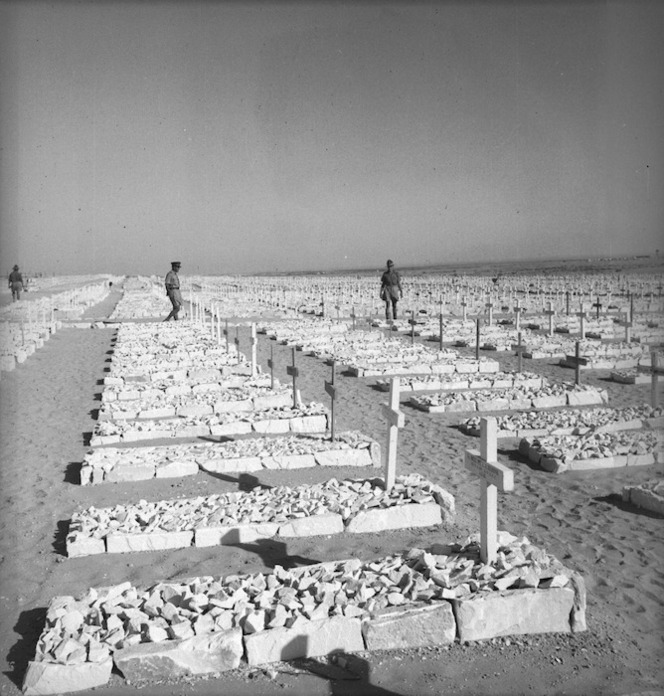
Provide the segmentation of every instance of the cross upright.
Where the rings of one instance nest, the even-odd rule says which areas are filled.
[[[464,322],[467,320],[467,308],[468,304],[466,300],[465,296],[463,296],[460,305],[461,303],[462,311],[462,318]]]
[[[353,330],[357,329],[356,328],[356,320],[357,316],[355,310],[355,306],[353,306],[352,309],[351,313],[352,325]]]
[[[515,327],[517,332],[521,331],[520,330],[520,317],[523,309],[520,305],[520,300],[516,298],[516,305],[514,306],[515,320]]]
[[[598,295],[596,301],[592,306],[597,309],[596,310],[596,319],[599,320],[600,312],[600,311],[603,306]]]
[[[292,376],[293,382],[293,407],[294,409],[298,408],[297,387],[296,380],[299,375],[299,368],[296,367],[295,360],[295,352],[296,350],[294,346],[292,349],[292,365],[287,366],[286,370],[288,375]]]
[[[571,364],[575,369],[575,383],[576,385],[580,384],[580,368],[588,363],[588,359],[580,356],[580,342],[576,340],[575,345],[575,356],[567,355],[566,360],[567,364]]]
[[[252,322],[251,327],[251,337],[250,341],[251,345],[251,376],[254,377],[257,371],[257,343],[256,324]]]
[[[495,418],[485,417],[480,419],[480,450],[465,450],[465,468],[480,478],[480,557],[483,563],[492,565],[495,561],[497,554],[497,491],[509,492],[514,490],[514,482],[513,471],[497,461],[497,423]]]
[[[331,441],[334,441],[335,437],[335,412],[334,407],[337,395],[337,388],[335,385],[335,374],[336,362],[332,360],[332,366],[331,381],[324,380],[324,386],[326,393],[330,396],[331,400],[330,425],[331,437]]]
[[[658,359],[659,357],[657,351],[651,351],[651,363],[650,367],[644,366],[638,366],[638,372],[651,372],[651,404],[653,408],[657,407],[659,402],[658,395],[658,378],[660,375],[664,375],[664,365],[659,365]]]
[[[522,333],[518,331],[517,338],[517,344],[513,344],[511,347],[515,352],[517,356],[518,360],[517,367],[517,372],[520,373],[522,372],[522,367],[523,355],[527,350],[527,346],[522,344]]]
[[[494,306],[491,299],[491,295],[487,296],[487,301],[485,305],[488,311],[488,325],[490,326],[492,325],[493,315],[493,306]]]
[[[549,336],[553,336],[553,316],[557,313],[552,307],[552,303],[550,300],[547,304],[547,309],[543,313],[548,316],[549,332]]]
[[[443,302],[441,297],[440,303],[439,316],[439,349],[442,353],[443,349],[443,335],[444,331],[443,318]]]
[[[390,491],[395,482],[396,476],[398,430],[404,426],[405,422],[404,414],[400,411],[399,406],[400,380],[398,376],[391,378],[389,404],[383,404],[383,413],[387,419],[388,425],[387,452],[384,473],[384,485],[386,490]]]
[[[240,348],[239,329],[239,325],[240,324],[236,325],[236,335],[234,340],[238,361],[240,358]]]
[[[225,327],[223,331],[225,338],[226,351],[228,354],[229,350],[229,337],[228,320],[225,320]]]
[[[415,328],[416,322],[414,309],[413,311],[411,308],[410,313],[410,318],[408,321],[411,327],[410,335],[411,339],[411,344],[414,344]]]
[[[274,364],[273,349],[273,345],[271,342],[270,347],[270,357],[267,361],[268,367],[270,368],[271,384],[271,389],[274,389],[275,382],[274,381]]]
[[[584,323],[586,314],[584,308],[583,301],[580,305],[580,310],[575,315],[579,317],[580,323],[579,336],[582,341],[585,337],[585,325]]]

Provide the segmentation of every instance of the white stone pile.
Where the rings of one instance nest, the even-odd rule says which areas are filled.
[[[509,388],[530,389],[539,389],[549,384],[547,379],[531,372],[501,372],[492,373],[470,374],[457,373],[424,375],[417,377],[401,377],[400,382],[400,391],[405,392],[411,392],[445,390],[485,389],[505,389]],[[375,386],[383,391],[390,391],[390,380],[377,380]]]
[[[566,409],[547,411],[533,411],[497,416],[497,429],[498,437],[537,437],[550,434],[570,434],[578,435],[593,431],[625,430],[650,428],[655,429],[664,427],[664,407],[653,407],[647,403],[640,406],[620,408],[605,407],[585,409]],[[465,432],[475,436],[480,434],[480,418],[476,416],[466,420],[458,426]]]
[[[547,383],[538,388],[481,389],[461,391],[445,391],[433,394],[410,396],[409,403],[421,410],[431,413],[514,410],[541,409],[561,407],[599,404],[608,402],[607,392],[587,385],[568,385]]]
[[[126,278],[123,285],[123,294],[109,318],[113,321],[122,321],[132,319],[140,319],[167,316],[172,307],[163,286],[159,288],[146,277]]]
[[[625,431],[595,432],[579,435],[551,435],[539,438],[523,438],[519,444],[519,452],[533,463],[550,472],[559,473],[569,470],[581,470],[603,468],[612,468],[649,465],[659,462],[664,462],[664,433],[657,431]]]
[[[651,380],[651,376],[640,371],[636,368],[628,368],[630,369],[613,370],[610,375],[612,380],[624,384],[650,384]]]
[[[285,386],[255,385],[248,381],[242,386],[223,389],[220,384],[206,384],[183,387],[189,393],[179,393],[175,385],[162,390],[154,388],[137,393],[137,399],[104,400],[99,411],[98,420],[140,419],[199,416],[232,412],[256,411],[287,406],[293,403],[293,395],[292,388]],[[127,389],[122,395],[126,397],[132,394]]]
[[[80,480],[82,485],[110,482],[130,481],[191,475],[201,470],[216,473],[252,472],[262,469],[291,469],[318,466],[370,466],[379,467],[381,463],[380,444],[356,431],[348,431],[336,434],[333,442],[327,434],[289,435],[278,437],[254,437],[222,442],[201,442],[164,446],[122,448],[106,447],[92,449],[86,455],[81,467]]]
[[[43,347],[45,342],[62,326],[61,322],[55,321],[44,324],[33,324],[23,325],[3,320],[0,324],[0,370],[7,371],[13,370],[17,364],[22,364],[39,349]]]
[[[637,486],[624,486],[622,492],[622,497],[623,501],[628,502],[636,506],[664,516],[664,481],[660,478],[655,478]]]
[[[291,488],[284,486],[269,488],[256,487],[251,490],[193,498],[150,502],[143,500],[134,505],[120,505],[105,509],[90,508],[72,515],[67,540],[67,552],[69,557],[105,553],[115,553],[251,542],[259,538],[316,536],[340,533],[360,533],[437,525],[454,514],[454,499],[447,491],[415,474],[400,477],[389,491],[384,490],[381,479],[339,480],[333,478],[324,483]]]
[[[211,415],[153,419],[102,421],[96,422],[90,443],[92,447],[118,443],[167,438],[186,438],[190,437],[244,435],[252,432],[266,434],[305,433],[323,432],[327,430],[328,410],[324,405],[316,402],[311,402],[297,407],[285,407],[256,411],[219,413]]]
[[[581,347],[580,355],[588,360],[587,365],[580,365],[581,369],[620,369],[638,366],[649,366],[651,362],[648,346],[644,344],[622,343],[610,344],[600,343],[592,347]],[[574,368],[574,364],[567,360],[567,355],[574,355],[575,348],[571,347],[564,358],[560,359],[560,365]]]
[[[104,685],[108,681],[113,664],[131,682],[217,673],[238,667],[242,661],[252,665],[328,654],[336,650],[356,651],[403,648],[487,639],[495,636],[547,632],[574,632],[586,630],[584,580],[527,540],[500,531],[498,559],[491,567],[480,562],[477,540],[445,548],[445,553],[435,554],[413,548],[409,553],[363,562],[355,558],[289,570],[277,566],[273,573],[214,577],[207,576],[137,588],[128,583],[89,590],[81,597],[60,596],[51,600],[33,660],[29,664],[22,687],[26,696],[58,693]]]

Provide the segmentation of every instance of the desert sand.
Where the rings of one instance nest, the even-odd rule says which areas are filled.
[[[78,485],[78,470],[89,442],[115,335],[115,328],[81,329],[64,327],[26,361],[0,381],[1,464],[0,615],[1,694],[17,695],[43,625],[47,604],[54,595],[79,594],[88,588],[126,581],[145,586],[165,579],[269,570],[278,564],[289,567],[327,560],[355,557],[366,559],[417,547],[433,550],[435,545],[464,540],[479,529],[479,484],[463,466],[463,452],[479,442],[456,429],[464,414],[426,414],[404,404],[406,424],[399,436],[397,473],[418,472],[456,496],[456,520],[438,528],[363,535],[265,541],[259,544],[68,559],[65,552],[65,538],[72,511],[91,506],[102,507],[140,499],[155,500],[238,490],[249,485],[295,485],[328,479],[330,470],[268,471],[246,476],[204,474],[178,479],[157,479],[124,484]],[[664,681],[664,519],[622,502],[621,489],[663,474],[659,465],[630,469],[550,474],[529,465],[517,454],[515,441],[500,441],[499,459],[514,470],[515,492],[499,495],[499,528],[528,538],[583,575],[588,591],[587,631],[582,634],[523,636],[455,646],[358,654],[337,665],[312,660],[276,665],[275,670],[240,669],[215,678],[146,685],[127,684],[118,674],[94,694],[291,695],[454,694],[615,695],[657,693]],[[375,378],[356,378],[338,374],[337,429],[358,429],[384,443],[387,428],[379,406],[388,396],[372,387]],[[583,373],[581,380],[608,390],[611,406],[637,405],[650,399],[650,386],[610,382],[608,370]],[[298,355],[302,398],[330,403],[323,386],[331,371],[320,359]],[[574,381],[574,372],[550,360],[527,360],[523,368],[556,380]],[[285,383],[291,349],[272,342],[278,377]],[[87,320],[107,317],[120,296],[115,288],[109,299],[86,312]],[[271,342],[261,335],[257,358],[266,371]],[[516,369],[516,358],[509,354],[493,353],[503,370]],[[366,470],[349,468],[334,471],[337,477],[366,477]]]

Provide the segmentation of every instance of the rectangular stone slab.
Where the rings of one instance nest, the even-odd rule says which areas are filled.
[[[228,671],[238,667],[243,653],[242,630],[238,627],[223,631],[218,631],[177,641],[170,640],[157,643],[142,643],[115,651],[113,658],[116,666],[127,680],[163,679]]]
[[[346,527],[347,533],[363,533],[405,528],[431,526],[441,524],[442,520],[441,508],[438,504],[433,503],[409,504],[380,509],[371,509],[358,512],[354,517],[350,519]]]
[[[45,662],[29,662],[27,670],[25,674],[22,688],[25,696],[42,696],[90,689],[105,685],[109,680],[113,664],[110,656],[98,663],[87,662],[75,665],[64,665]]]
[[[191,547],[193,540],[193,531],[167,532],[158,532],[131,534],[113,533],[107,535],[106,540],[107,553],[122,553],[138,551],[149,551]]]
[[[570,617],[574,606],[575,594],[571,586],[544,590],[532,589],[511,590],[478,595],[468,599],[453,600],[459,640],[464,641],[482,640],[499,636],[571,631]]]
[[[456,635],[456,624],[451,603],[444,601],[435,604],[416,607],[392,607],[379,615],[363,621],[362,632],[367,650],[397,649],[450,644],[454,642]]]
[[[345,530],[341,515],[334,513],[327,513],[294,519],[282,524],[279,528],[279,536],[286,537],[301,537],[327,535],[341,533]]]
[[[206,527],[196,529],[194,533],[194,543],[196,547],[207,547],[215,545],[231,545],[243,543],[251,543],[259,539],[267,538],[271,538],[277,534],[279,527],[279,523],[273,523],[260,523],[231,526]]]
[[[275,628],[245,636],[244,641],[248,665],[255,665],[300,658],[326,655],[334,651],[354,652],[363,651],[365,647],[361,629],[361,621],[357,619],[337,616],[304,623],[295,628]]]

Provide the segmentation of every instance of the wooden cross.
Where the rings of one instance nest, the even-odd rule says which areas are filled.
[[[336,362],[332,361],[332,370],[331,381],[324,381],[324,386],[326,393],[330,396],[331,400],[330,425],[331,437],[331,441],[334,441],[335,437],[335,429],[334,406],[337,395],[337,389],[335,385],[335,372]]]
[[[643,366],[638,366],[638,372],[651,372],[651,404],[654,409],[658,406],[658,379],[659,375],[664,375],[664,366],[658,364],[658,353],[652,350],[651,355],[651,367]]]
[[[580,369],[582,365],[586,365],[588,363],[588,359],[580,356],[580,342],[576,340],[575,345],[575,356],[567,355],[565,361],[575,367],[575,383],[576,385],[580,384]]]
[[[549,336],[553,336],[553,316],[557,313],[552,307],[552,303],[550,300],[547,304],[547,309],[543,313],[548,316],[549,330]]]
[[[462,309],[462,318],[464,322],[467,320],[467,308],[468,304],[467,304],[465,296],[463,296],[462,299],[461,304],[460,302]]]
[[[405,421],[404,415],[399,409],[399,402],[400,382],[399,377],[392,377],[390,387],[390,399],[389,404],[383,404],[383,413],[388,421],[387,453],[384,474],[384,485],[386,490],[390,491],[395,482],[396,476],[397,447],[398,433],[399,428],[404,427]]]
[[[493,564],[497,556],[497,491],[509,492],[514,490],[514,484],[513,471],[497,461],[497,420],[492,417],[483,417],[480,421],[480,450],[465,450],[465,467],[480,478],[481,495],[480,502],[480,558],[484,564]]]
[[[489,295],[488,299],[485,305],[488,311],[488,325],[490,326],[492,325],[493,313],[493,304]]]
[[[254,377],[257,371],[257,343],[256,324],[252,322],[251,327],[251,337],[250,341],[251,345],[251,376]]]
[[[443,318],[443,306],[442,299],[440,303],[439,322],[439,351],[443,352],[443,335],[444,331]]]
[[[480,318],[476,318],[476,344],[475,359],[479,361],[480,341],[480,322],[481,322]]]
[[[596,302],[592,305],[592,306],[596,308],[596,317],[599,321],[600,311],[603,305],[602,304],[598,294]]]
[[[631,329],[633,325],[631,314],[631,312],[627,311],[623,313],[625,318],[617,324],[625,328],[625,334],[624,339],[628,344],[631,340]]]
[[[295,362],[295,352],[296,350],[294,346],[292,349],[292,365],[287,366],[286,370],[288,375],[292,376],[293,382],[293,408],[297,410],[298,406],[297,391],[296,380],[299,375],[299,368],[296,367]]]
[[[518,343],[512,345],[511,349],[515,351],[518,359],[517,368],[517,372],[521,373],[522,369],[522,365],[523,355],[527,350],[527,346],[522,344],[522,333],[518,331],[517,337]]]
[[[356,315],[355,308],[353,305],[351,313],[352,325],[353,330],[357,329],[356,328]]]
[[[271,382],[271,389],[274,389],[274,368],[273,349],[273,345],[271,342],[270,347],[270,357],[267,361],[268,367],[270,368]]]
[[[579,317],[580,323],[579,335],[582,340],[585,338],[585,327],[584,323],[585,317],[585,312],[583,302],[580,305],[580,310],[575,315]]]
[[[236,325],[236,335],[234,341],[236,349],[237,355],[238,360],[239,360],[240,352],[240,348],[239,329],[239,325],[240,324]]]
[[[568,291],[566,291],[566,315],[569,316],[570,312],[570,292]]]
[[[226,351],[228,354],[229,350],[229,337],[228,320],[225,320],[225,327],[223,331],[225,338]]]
[[[523,309],[520,305],[520,301],[518,298],[516,301],[516,306],[514,307],[515,319],[515,328],[518,333],[520,329],[520,316],[523,310]]]
[[[411,344],[414,344],[415,328],[416,322],[414,310],[410,309],[410,318],[408,321],[411,327],[410,337],[411,335]]]

